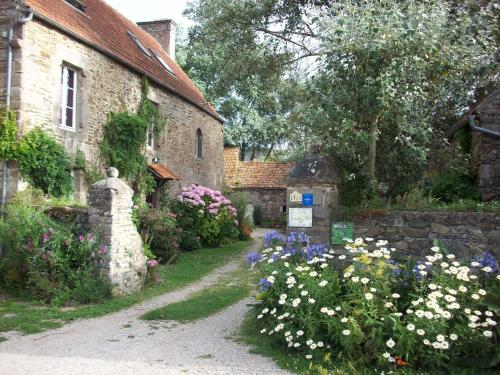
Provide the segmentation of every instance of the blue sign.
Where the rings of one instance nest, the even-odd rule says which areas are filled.
[[[308,206],[313,206],[314,204],[314,195],[312,194],[303,194],[302,197],[302,205],[307,207]]]

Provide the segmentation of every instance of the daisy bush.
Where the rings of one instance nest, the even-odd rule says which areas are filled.
[[[309,243],[309,239],[304,233],[293,233],[286,237],[273,231],[265,236],[265,249],[260,253],[248,254],[247,259],[252,268],[257,268],[262,272],[255,314],[261,334],[274,337],[290,350],[298,353],[319,366],[341,359],[384,368],[411,367],[417,369],[440,369],[447,371],[458,365],[486,368],[496,366],[499,356],[497,345],[498,334],[494,302],[498,300],[500,285],[497,262],[490,253],[478,255],[472,262],[460,260],[444,249],[433,246],[420,262],[414,262],[411,258],[403,257],[404,262],[398,261],[396,249],[390,247],[387,241],[380,241],[357,239],[346,244],[345,249],[333,250],[326,246]]]
[[[236,239],[238,236],[238,231],[237,210],[232,205],[231,201],[220,192],[203,186],[193,184],[181,192],[177,197],[177,202],[175,209],[177,216],[177,223],[187,235],[191,235],[199,238],[203,244],[210,246],[218,246],[223,238]]]

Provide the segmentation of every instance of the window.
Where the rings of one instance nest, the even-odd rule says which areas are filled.
[[[153,149],[154,147],[154,131],[151,127],[149,128],[148,129],[146,139],[146,145],[148,149]]]
[[[131,32],[129,31],[127,31],[127,33],[137,46],[146,56],[151,58],[152,56],[148,49],[146,49],[139,39]]]
[[[86,5],[79,0],[65,0],[65,2],[81,12],[85,13],[86,7]]]
[[[196,133],[196,157],[200,159],[203,157],[203,137],[201,129],[198,129]]]
[[[285,213],[287,212],[287,207],[288,206],[284,205],[282,207],[282,212]]]
[[[174,71],[172,69],[157,52],[151,49],[150,49],[153,54],[157,60],[170,74],[175,75]]]
[[[61,120],[60,125],[65,128],[76,129],[76,107],[77,79],[77,75],[76,71],[68,67],[63,65],[62,67],[61,80],[61,90],[62,94],[61,107]]]

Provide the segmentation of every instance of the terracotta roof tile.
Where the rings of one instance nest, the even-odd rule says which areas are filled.
[[[222,122],[221,117],[206,100],[191,80],[153,37],[133,22],[126,18],[102,0],[86,0],[82,1],[86,7],[84,14],[62,0],[25,0],[26,5],[34,12],[36,18],[43,20],[64,31],[126,65],[140,74],[143,74],[156,83],[174,92]],[[126,31],[132,32],[146,48],[150,48],[157,52],[160,56],[174,71],[175,76],[167,72],[165,68],[153,57],[147,57],[136,45]]]
[[[153,163],[148,165],[148,166],[153,173],[157,176],[162,179],[169,180],[180,180],[180,178],[175,175],[169,168],[162,164],[158,163]]]
[[[239,148],[224,148],[224,166],[225,182],[228,187],[233,188],[255,188],[282,189],[286,188],[285,179],[294,163],[264,162],[257,161],[245,162],[239,161]]]

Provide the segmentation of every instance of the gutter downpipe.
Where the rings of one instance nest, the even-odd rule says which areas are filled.
[[[6,107],[9,108],[11,103],[12,73],[13,57],[13,51],[12,45],[14,30],[16,25],[15,14],[14,12],[14,19],[10,28],[8,32],[8,41],[7,76],[6,99]],[[2,193],[1,202],[2,214],[4,214],[4,209],[6,204],[8,183],[8,164],[6,159],[2,163]],[[29,11],[27,15],[26,15],[16,23],[20,25],[27,23],[33,19],[33,12]],[[0,257],[3,253],[3,246],[0,242]]]
[[[475,111],[468,116],[469,127],[470,126],[472,130],[476,131],[495,137],[500,137],[500,132],[498,132],[488,129],[480,127],[477,126],[475,121],[478,117],[478,115]]]

